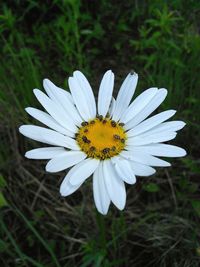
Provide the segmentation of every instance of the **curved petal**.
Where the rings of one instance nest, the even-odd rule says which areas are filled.
[[[108,195],[104,180],[102,166],[102,164],[101,161],[98,167],[95,171],[93,175],[93,192],[95,204],[98,211],[104,215],[107,214],[110,203],[110,199]]]
[[[130,161],[130,165],[135,175],[142,176],[149,176],[155,173],[156,171],[156,170],[149,166],[139,163],[138,162]]]
[[[98,166],[99,164],[99,160],[95,159],[87,158],[89,159],[84,160],[76,165],[71,169],[70,170],[68,174],[70,176],[69,179],[69,180],[72,185],[75,185],[83,183],[90,175],[92,175]]]
[[[94,114],[91,111],[90,106],[93,104],[90,104],[94,101],[92,99],[88,98],[88,96],[84,89],[79,85],[78,81],[74,77],[70,77],[68,80],[69,87],[75,104],[83,120],[87,121],[94,118]]]
[[[19,127],[19,132],[25,136],[39,142],[45,143],[57,146],[60,146],[75,150],[80,150],[80,149],[75,140],[67,136],[65,136],[59,133],[52,130],[37,126],[31,125],[23,125]]]
[[[54,102],[42,92],[40,90],[36,89],[33,90],[36,97],[41,104],[52,117],[60,124],[64,127],[66,128],[73,133],[74,133],[78,130],[77,129],[74,123],[69,116],[63,109],[62,107],[57,105],[58,104]]]
[[[105,183],[109,197],[116,207],[121,210],[124,209],[126,201],[126,194],[124,182],[118,177],[118,175],[114,169],[114,167],[111,161],[110,160],[106,160],[104,161],[103,162],[103,175]]]
[[[174,110],[168,110],[166,111],[165,111],[153,116],[139,124],[135,127],[129,131],[128,130],[128,135],[131,136],[136,136],[148,131],[149,130],[156,126],[165,121],[174,115],[177,112]]]
[[[43,82],[43,86],[46,92],[51,99],[58,104],[62,104],[60,102],[60,98],[58,96],[57,92],[59,92],[66,96],[71,103],[74,104],[73,99],[70,93],[63,89],[57,86],[52,82],[48,79],[44,79]]]
[[[79,84],[79,85],[85,93],[87,95],[87,99],[89,100],[88,106],[89,104],[90,111],[92,115],[92,117],[95,117],[96,115],[96,105],[94,95],[91,87],[88,81],[84,75],[79,71],[75,71],[73,74],[75,78]]]
[[[127,142],[127,145],[131,145],[140,146],[155,143],[165,142],[171,140],[175,138],[177,134],[176,132],[165,132],[163,133],[158,133],[153,135],[145,136],[141,135],[134,137],[128,138]]]
[[[127,130],[132,128],[139,124],[141,122],[149,116],[159,105],[163,102],[167,95],[167,90],[165,89],[159,89],[155,96],[151,99],[147,105],[137,114],[137,116],[132,117],[132,119],[125,125],[125,129]]]
[[[146,145],[137,147],[138,146],[127,146],[129,150],[133,151],[141,151],[139,152],[150,154],[155,156],[172,157],[181,157],[186,155],[186,151],[182,148],[173,145],[163,144],[154,144],[150,145]]]
[[[77,164],[85,159],[87,155],[81,151],[66,151],[61,154],[53,158],[47,163],[46,167],[46,171],[51,172],[58,172],[66,169],[76,164]]]
[[[108,112],[111,117],[113,116],[115,110],[116,102],[115,98],[113,97],[112,97],[110,105]]]
[[[103,116],[105,117],[109,109],[110,104],[112,97],[113,90],[114,84],[114,75],[112,71],[110,70],[109,69],[104,75],[101,82],[99,91],[98,96],[98,114]]]
[[[36,119],[50,128],[58,132],[71,137],[74,137],[74,134],[67,129],[62,126],[56,122],[56,120],[50,116],[50,115],[45,112],[42,111],[35,108],[33,108],[29,107],[25,109],[28,114],[32,116],[32,117]]]
[[[127,108],[130,103],[131,100],[135,91],[138,79],[138,75],[135,73],[129,73],[123,83],[119,91],[116,101],[116,107],[113,116],[113,120],[118,121],[121,117],[121,116]]]
[[[37,148],[26,152],[25,157],[26,157],[30,159],[50,159],[61,154],[66,151],[64,148],[60,147],[44,147],[42,148]]]
[[[154,127],[150,130],[144,133],[143,136],[146,136],[160,133],[167,132],[175,132],[183,128],[183,127],[187,124],[182,121],[171,121],[162,123],[161,124]]]
[[[69,96],[70,94],[64,90],[59,88],[53,84],[50,80],[46,79],[45,79],[43,83],[45,88],[48,88],[48,92],[50,92],[52,93],[49,95],[53,95],[55,100],[58,104],[62,106],[62,107],[66,112],[71,119],[73,120],[74,124],[78,125],[79,126],[83,120],[82,119],[79,114],[74,104]]]
[[[126,159],[134,161],[145,165],[159,167],[167,167],[171,166],[171,164],[161,159],[155,157],[149,154],[140,152],[139,149],[138,150],[133,152],[134,151],[123,151],[120,155],[126,158]]]
[[[146,90],[138,96],[136,98],[131,104],[121,117],[120,121],[126,123],[129,121],[143,109],[150,101],[156,94],[158,91],[158,89],[156,88],[150,88]]]
[[[120,157],[116,157],[112,158],[112,161],[114,165],[116,171],[121,179],[125,181],[126,183],[131,184],[135,184],[136,182],[136,178],[133,172],[129,162],[127,161],[129,160],[123,159],[123,158],[119,156]],[[115,159],[116,158],[118,159]]]
[[[64,178],[61,184],[60,189],[60,194],[65,197],[75,192],[82,184],[82,183],[76,185],[72,185],[69,180],[69,175],[67,174]]]

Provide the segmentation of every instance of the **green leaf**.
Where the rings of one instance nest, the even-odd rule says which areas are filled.
[[[1,174],[0,176],[0,188],[4,188],[7,184],[3,176]]]
[[[6,206],[8,206],[8,204],[5,198],[4,197],[2,192],[0,192],[0,208]]]
[[[143,189],[148,192],[155,193],[153,192],[157,192],[161,189],[160,188],[157,184],[153,183],[149,183],[149,184],[143,186]]]
[[[192,206],[199,217],[200,217],[200,201],[198,200],[192,200],[191,202]]]

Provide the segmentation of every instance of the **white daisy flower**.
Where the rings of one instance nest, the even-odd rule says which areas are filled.
[[[121,87],[116,100],[112,97],[114,82],[114,74],[110,69],[104,75],[100,85],[98,96],[98,102],[96,107],[94,95],[90,85],[85,76],[79,71],[75,71],[68,81],[70,93],[56,86],[50,80],[45,79],[43,84],[47,95],[38,89],[34,89],[34,94],[46,112],[30,107],[25,109],[30,115],[51,129],[32,125],[24,125],[19,128],[20,133],[34,140],[51,145],[47,147],[34,149],[26,152],[25,156],[30,159],[50,159],[46,166],[47,172],[58,172],[72,167],[65,176],[60,188],[61,196],[68,196],[77,190],[87,178],[93,175],[93,185],[94,201],[99,212],[106,215],[111,201],[120,211],[124,208],[126,200],[125,182],[129,184],[134,184],[137,176],[148,176],[155,173],[154,167],[167,167],[171,164],[157,157],[181,157],[186,155],[186,151],[180,147],[161,143],[174,139],[178,131],[184,127],[185,123],[181,121],[164,122],[175,114],[176,110],[168,110],[147,118],[163,102],[167,95],[167,89],[150,88],[141,94],[131,103],[139,76],[135,73],[128,74]]]

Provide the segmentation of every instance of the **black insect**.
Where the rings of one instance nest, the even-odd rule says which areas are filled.
[[[112,127],[116,127],[116,122],[112,120],[111,123]]]
[[[103,154],[106,154],[110,152],[110,148],[105,148],[102,150]]]
[[[87,126],[88,124],[88,122],[82,122],[81,125],[83,126]]]
[[[88,140],[86,136],[83,136],[82,138],[83,142],[89,144],[91,141],[89,139]]]
[[[114,137],[113,138],[116,140],[120,140],[120,136],[116,134],[112,136]]]

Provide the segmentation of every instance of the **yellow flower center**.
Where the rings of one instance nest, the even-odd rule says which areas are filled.
[[[123,123],[118,123],[108,118],[103,118],[101,115],[93,120],[87,122],[83,122],[81,127],[80,127],[78,132],[75,134],[76,140],[82,151],[84,151],[89,157],[93,158],[104,159],[110,158],[117,155],[124,149],[126,140],[126,134],[123,128]]]

